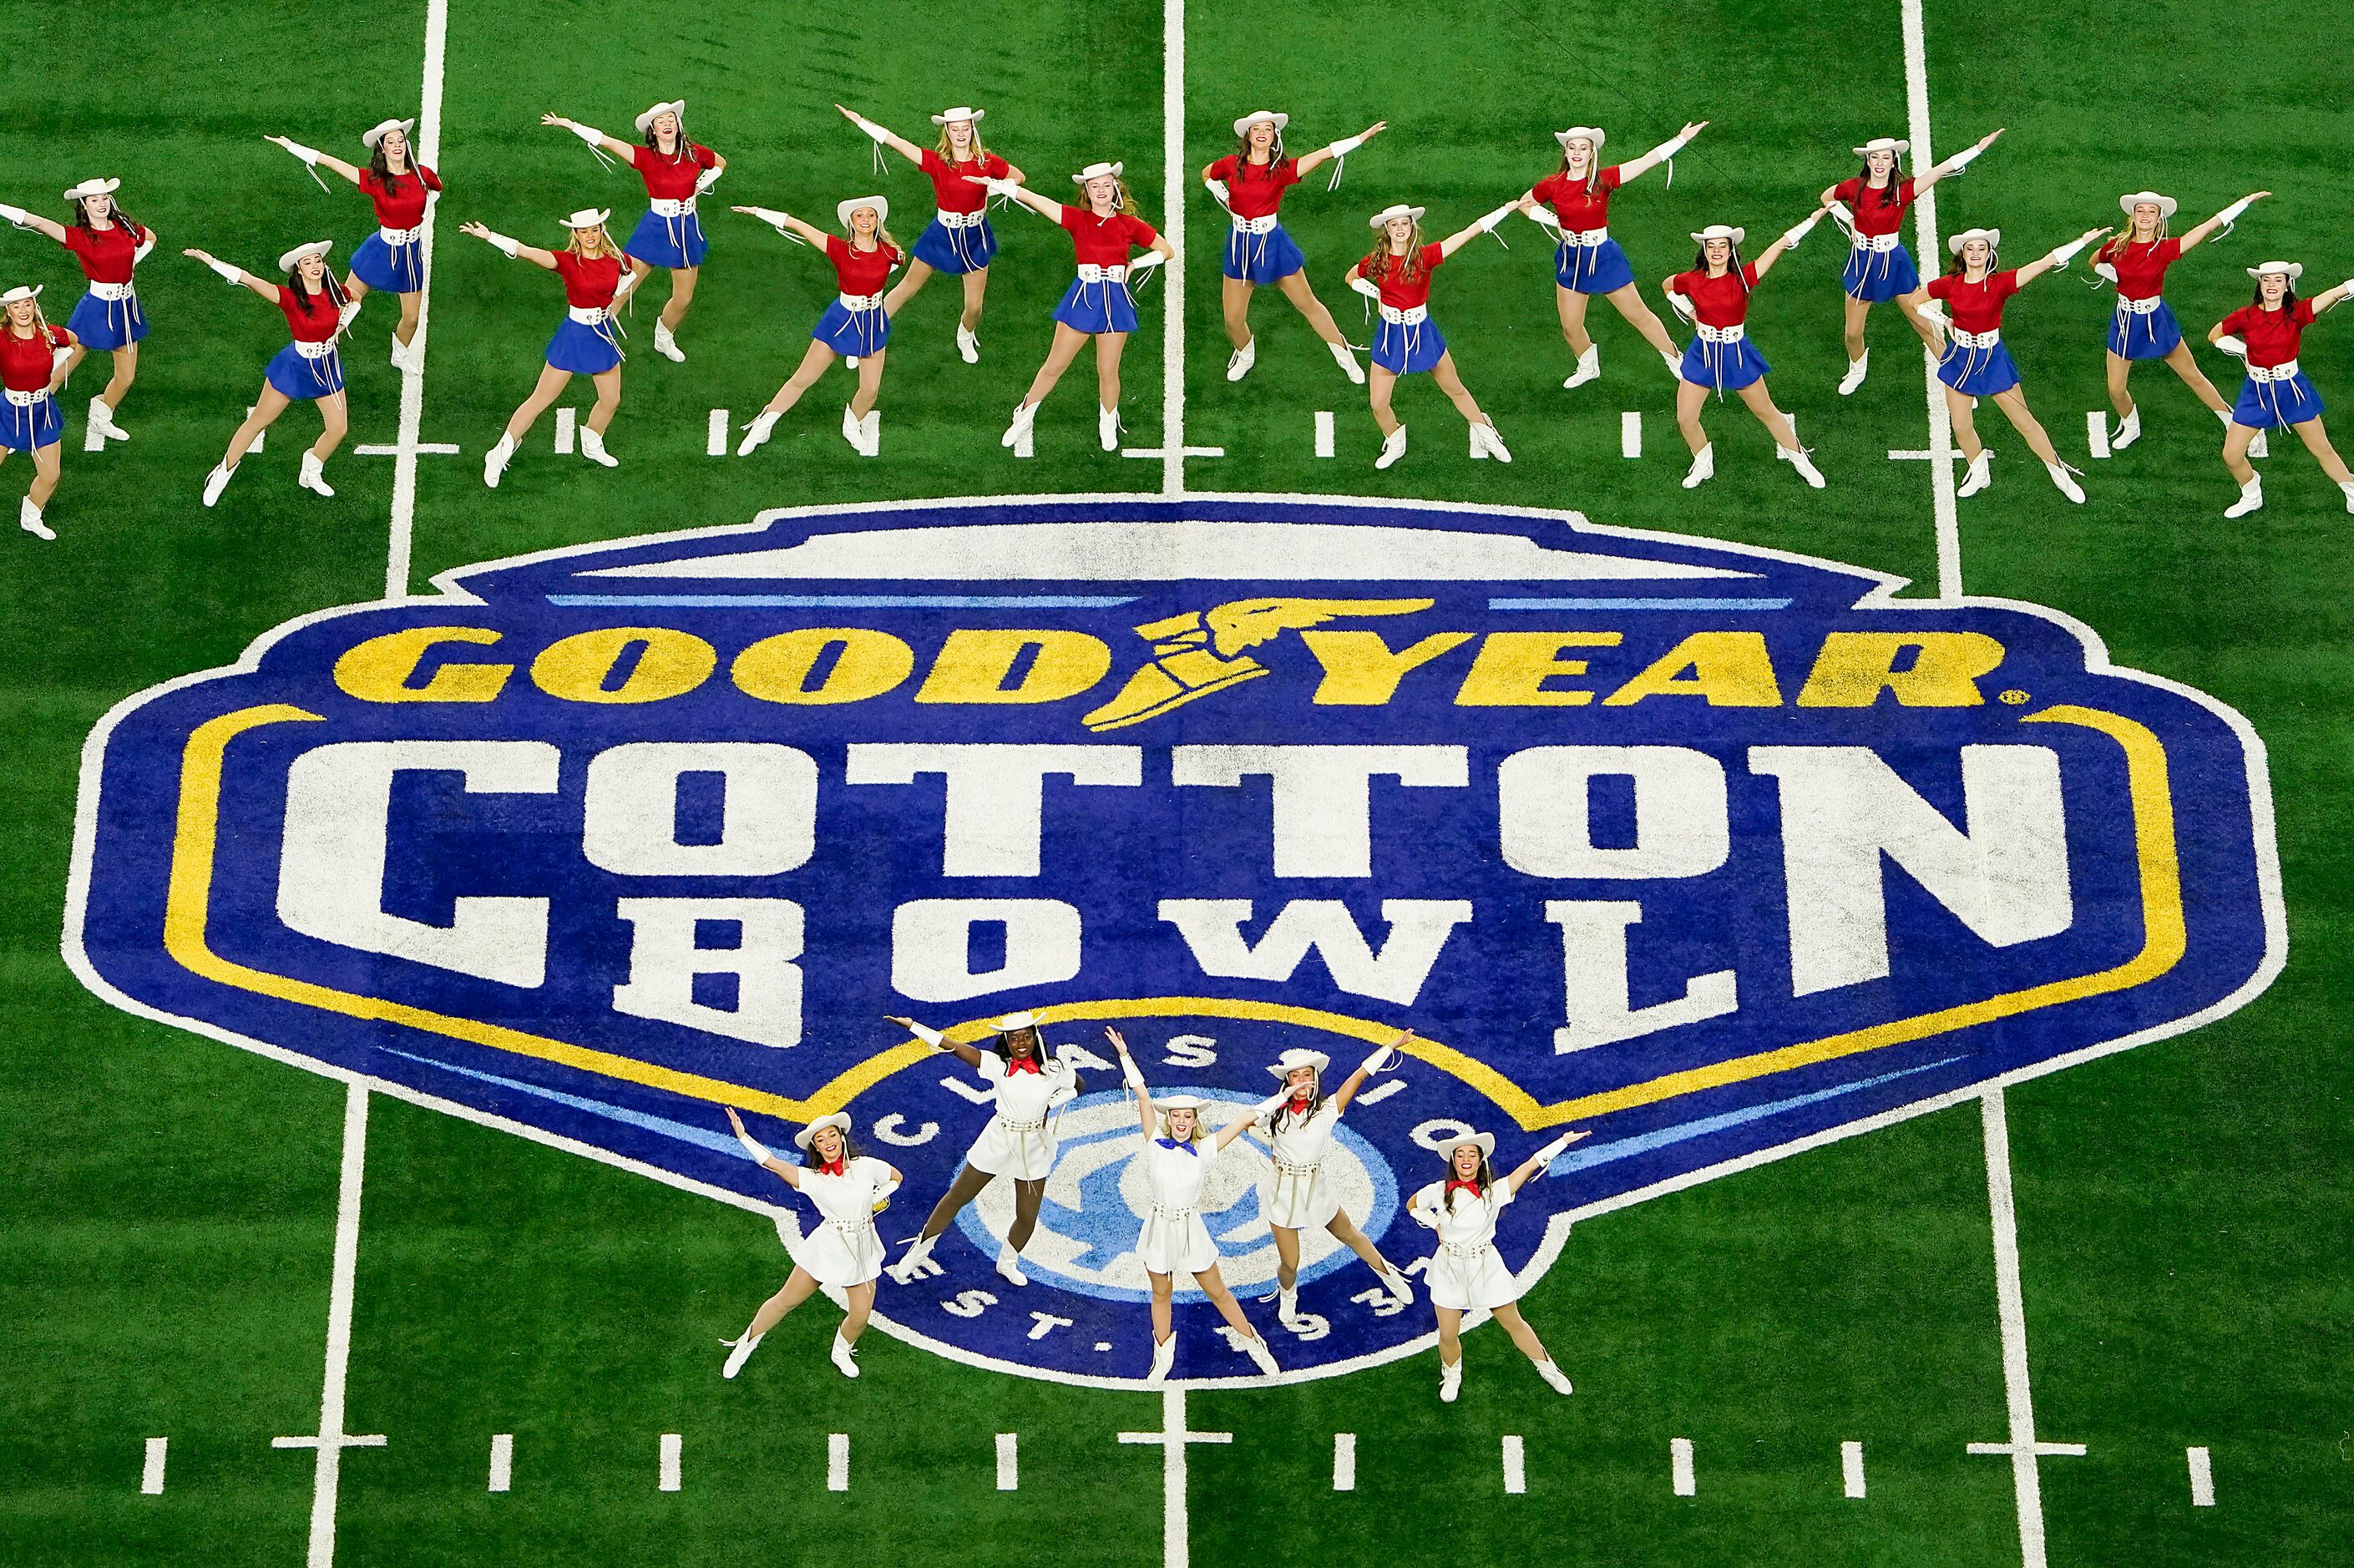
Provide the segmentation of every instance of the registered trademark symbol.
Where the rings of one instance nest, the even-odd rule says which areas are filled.
[[[2030,701],[2030,694],[2023,690],[2012,688],[2002,691],[1999,694],[1999,699],[2003,704],[2010,705],[2020,705]]]

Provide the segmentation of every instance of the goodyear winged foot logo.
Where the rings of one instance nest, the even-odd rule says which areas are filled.
[[[727,1105],[779,1148],[798,1122],[841,1108],[909,1181],[881,1225],[896,1253],[992,1115],[984,1080],[882,1021],[903,1013],[981,1043],[993,1015],[1035,1009],[1087,1080],[1054,1123],[1059,1149],[1018,1287],[991,1267],[1014,1202],[1001,1181],[961,1213],[917,1278],[882,1292],[888,1331],[965,1361],[1064,1379],[1131,1383],[1150,1366],[1132,1119],[1101,1032],[1119,1027],[1154,1086],[1247,1107],[1284,1049],[1322,1050],[1342,1071],[1410,1025],[1418,1043],[1352,1106],[1326,1170],[1346,1213],[1399,1263],[1428,1251],[1401,1211],[1459,1128],[1493,1129],[1512,1160],[1565,1125],[1592,1131],[1502,1215],[1503,1255],[1532,1276],[1557,1255],[1570,1218],[2218,1017],[2262,991],[2285,948],[2261,745],[2240,716],[2190,689],[2111,666],[2091,630],[2032,605],[1921,602],[1861,568],[1542,515],[1409,504],[1232,497],[957,503],[769,514],[753,524],[525,557],[449,574],[438,598],[325,612],[280,628],[240,662],[126,701],[88,745],[66,953],[86,982],[119,1005],[735,1200],[795,1204],[727,1136]],[[1428,1333],[1335,1238],[1307,1234],[1297,1320],[1272,1332],[1284,1364],[1310,1376],[1406,1353]],[[1214,1166],[1202,1208],[1238,1294],[1271,1290],[1276,1259],[1257,1194],[1267,1153],[1245,1139]],[[1183,1293],[1181,1378],[1246,1376],[1200,1297]]]

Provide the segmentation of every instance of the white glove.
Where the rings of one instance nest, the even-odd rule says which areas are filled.
[[[2094,274],[2113,284],[2118,282],[2118,275],[2114,266],[2105,261],[2096,261],[2091,270]]]
[[[1856,238],[1855,219],[1853,214],[1844,202],[1834,199],[1827,205],[1829,211],[1837,224],[1851,239]]]
[[[745,1131],[740,1129],[736,1132],[737,1139],[755,1161],[764,1165],[774,1157],[770,1150]]]
[[[356,299],[347,299],[338,309],[337,334],[341,334],[348,331],[353,322],[360,312],[364,302]]]
[[[609,313],[618,310],[638,284],[642,275],[632,272],[625,270],[618,283],[614,295],[608,307]]]
[[[1950,330],[1951,323],[1941,302],[1935,300],[1925,300],[1916,307],[1917,313],[1922,318],[1928,321],[1941,332]]]
[[[752,216],[780,232],[785,232],[788,215],[779,210],[758,207],[748,208],[748,215]]]
[[[1541,205],[1528,209],[1527,215],[1532,221],[1558,234],[1563,228],[1557,215],[1549,207]]]
[[[863,116],[855,117],[854,122],[861,131],[878,145],[886,144],[890,134],[885,128]]]
[[[155,248],[158,242],[157,235],[151,228],[135,249],[133,260],[134,266],[143,262]]]
[[[2249,209],[2254,198],[2244,197],[2229,205],[2217,215],[2217,221],[2227,227],[2232,224]]]
[[[519,242],[510,237],[493,231],[482,236],[485,241],[511,260],[515,259],[519,251]]]
[[[1379,287],[1359,274],[1349,279],[1349,287],[1370,300],[1378,302],[1381,296]]]
[[[705,169],[697,177],[695,184],[695,193],[699,196],[710,190],[725,171],[717,167]]]
[[[214,259],[207,259],[205,264],[221,277],[225,281],[233,286],[241,284],[245,277],[243,270],[234,265]]]
[[[1667,296],[1669,302],[1675,312],[1688,323],[1696,322],[1695,306],[1689,297],[1681,293],[1670,293]]]
[[[1671,160],[1688,145],[1691,138],[1681,132],[1654,149],[1654,156],[1662,160]]]
[[[1278,1090],[1252,1107],[1247,1119],[1254,1122],[1265,1120],[1274,1116],[1290,1097],[1288,1086]]]
[[[1363,146],[1363,138],[1360,136],[1351,136],[1334,142],[1325,150],[1334,158],[1342,158]]]
[[[2227,334],[2213,341],[2215,347],[2232,356],[2244,358],[2248,347],[2243,339],[2235,335]]]
[[[297,143],[283,143],[286,151],[308,165],[315,167],[322,155],[317,150]]]
[[[567,127],[570,132],[593,150],[602,152],[602,133],[591,127],[575,122]]]
[[[1438,1227],[1438,1215],[1433,1208],[1417,1203],[1408,1208],[1406,1216],[1413,1222],[1435,1232]]]
[[[1230,189],[1225,181],[1214,179],[1208,179],[1204,182],[1205,187],[1222,207],[1227,207],[1230,211]]]
[[[1575,1129],[1564,1133],[1539,1151],[1536,1157],[1541,1168],[1547,1166],[1581,1136]]]
[[[979,181],[991,196],[1010,200],[1015,199],[1013,194],[1017,186],[1016,182],[1007,178],[989,177]]]
[[[1819,220],[1819,215],[1814,215],[1796,225],[1782,237],[1781,242],[1786,250],[1795,249]]]
[[[19,227],[26,227],[28,215],[25,208],[0,202],[0,219],[5,219],[11,224]]]
[[[51,359],[52,363],[51,381],[56,382],[62,376],[67,361],[71,357],[71,348],[53,345]]]
[[[1959,174],[1980,154],[1983,149],[1975,144],[1947,160],[1943,166],[1945,174],[1948,175]]]
[[[1479,219],[1474,227],[1481,233],[1491,233],[1503,219],[1518,207],[1516,201],[1505,204]]]
[[[910,1024],[910,1032],[926,1044],[937,1049],[946,1047],[945,1035],[937,1029],[918,1022]]]
[[[2076,239],[2057,247],[2048,253],[2048,259],[2054,269],[2064,269],[2084,249],[2093,242],[2090,237]]]
[[[1128,1086],[1141,1098],[1149,1098],[1149,1091],[1140,1069],[1129,1054],[1123,1050],[1119,1053],[1123,1078]]]
[[[1370,1075],[1383,1071],[1393,1053],[1394,1047],[1385,1044],[1377,1048],[1365,1059],[1360,1070]]]
[[[1161,265],[1165,259],[1158,250],[1146,250],[1129,263],[1129,276],[1132,278],[1148,270]]]

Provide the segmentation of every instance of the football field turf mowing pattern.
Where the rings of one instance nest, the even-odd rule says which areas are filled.
[[[301,1560],[315,1499],[312,1452],[270,1440],[317,1432],[347,1099],[343,1086],[107,1008],[58,959],[79,746],[114,703],[162,680],[231,661],[250,638],[302,612],[382,592],[395,457],[338,454],[331,502],[297,491],[297,451],[316,433],[298,408],[209,513],[196,503],[202,475],[246,408],[279,320],[180,260],[194,244],[248,266],[332,234],[344,259],[367,208],[340,183],[324,197],[264,132],[346,153],[363,127],[414,111],[427,24],[422,6],[19,6],[1,197],[52,213],[54,192],[90,174],[163,235],[141,275],[155,332],[122,413],[128,445],[81,453],[95,364],[69,399],[56,545],[1,551],[15,830],[1,842],[0,1559],[23,1563]],[[2084,412],[2103,406],[2097,295],[2079,262],[2019,300],[2006,326],[2031,401],[2092,500],[2058,497],[2009,429],[1984,419],[1996,486],[1959,505],[1961,588],[2076,616],[2115,660],[2200,687],[2246,713],[2270,748],[2292,957],[2266,995],[2232,1018],[2008,1092],[2035,1430],[2082,1446],[2039,1467],[2053,1564],[2321,1563],[2343,1551],[2349,1467],[2344,971],[2349,532],[2338,494],[2285,435],[2266,468],[2270,505],[2227,524],[2215,428],[2167,372],[2135,379],[2148,433],[2106,461],[2084,457]],[[1401,388],[1414,446],[1384,474],[1361,392],[1342,381],[1295,314],[1263,295],[1258,366],[1237,387],[1217,323],[1217,218],[1193,176],[1263,104],[1294,115],[1296,149],[1388,120],[1337,191],[1320,175],[1286,205],[1312,281],[1355,334],[1340,275],[1367,246],[1363,213],[1425,202],[1445,233],[1522,191],[1553,164],[1551,129],[1607,127],[1613,157],[1714,122],[1679,162],[1618,197],[1613,225],[1648,294],[1688,260],[1687,231],[1718,220],[1770,235],[1809,211],[1848,146],[1907,127],[1897,0],[1803,6],[1278,5],[1186,16],[1184,439],[1192,489],[1441,497],[1790,549],[1939,583],[1921,372],[1901,325],[1875,312],[1873,377],[1839,399],[1839,238],[1827,228],[1759,291],[1750,324],[1831,488],[1795,477],[1744,410],[1711,405],[1721,477],[1679,489],[1671,382],[1606,309],[1591,316],[1605,374],[1565,394],[1547,244],[1518,218],[1456,257],[1433,297],[1463,374],[1517,459],[1471,464],[1459,418],[1426,384]],[[992,144],[1057,194],[1069,169],[1121,157],[1149,219],[1169,227],[1160,5],[449,5],[437,245],[408,584],[481,560],[561,545],[746,520],[769,506],[905,497],[1159,490],[1155,461],[1099,452],[1084,361],[1048,401],[1023,461],[994,439],[1040,355],[1068,249],[1041,219],[1001,213],[981,365],[950,343],[953,293],[937,279],[897,322],[881,457],[847,450],[832,377],[753,460],[705,455],[709,410],[742,423],[796,362],[831,288],[822,262],[715,211],[684,366],[651,353],[651,310],[634,323],[611,472],[557,456],[543,420],[495,493],[479,459],[528,385],[559,306],[556,283],[454,232],[462,217],[546,244],[574,206],[635,215],[635,181],[539,125],[543,110],[621,131],[646,103],[679,94],[731,168],[712,203],[808,214],[875,185],[865,143],[829,106],[837,99],[911,136],[949,100],[983,102]],[[2011,1463],[1965,1446],[2010,1434],[1981,1109],[1906,1122],[1583,1224],[1527,1304],[1579,1393],[1556,1399],[1491,1329],[1469,1339],[1464,1399],[1434,1399],[1435,1356],[1297,1387],[1192,1394],[1186,1542],[1201,1560],[2005,1564],[2021,1560]],[[872,1334],[854,1385],[822,1363],[831,1310],[779,1329],[740,1380],[716,1378],[716,1343],[776,1284],[766,1221],[561,1152],[385,1097],[371,1102],[334,1560],[342,1563],[809,1561],[1144,1563],[1166,1549],[1157,1398],[986,1373]],[[2339,215],[2354,48],[2312,7],[1926,5],[1928,107],[1939,152],[2009,132],[1967,176],[1937,190],[1943,231],[1999,225],[2017,260],[2114,217],[2116,194],[2143,185],[2180,196],[2187,223],[2254,187],[2276,194],[2169,279],[2194,338],[2247,297],[2241,267],[2272,256],[2307,261],[2309,293],[2354,270]],[[355,444],[397,442],[398,377],[372,301],[350,353]],[[1133,445],[1159,444],[1165,282],[1145,293],[1123,401]],[[2327,397],[2354,387],[2354,314],[2323,319],[2304,362]],[[6,279],[45,281],[61,320],[71,265],[46,241],[0,232]],[[928,193],[896,162],[885,186],[912,240]],[[2212,1452],[2214,1507],[2194,1507],[2186,1449]],[[512,1434],[512,1489],[486,1490],[492,1436]],[[144,1440],[170,1438],[161,1496],[142,1494]],[[1000,1490],[996,1436],[1019,1435],[1019,1488]],[[1336,1493],[1333,1438],[1355,1434],[1352,1491]],[[1843,1495],[1840,1446],[1862,1445],[1863,1498]],[[658,1442],[678,1434],[681,1481],[658,1489]],[[1670,1442],[1691,1445],[1690,1497],[1671,1487]],[[1315,457],[1313,413],[1335,413],[1337,456]],[[844,1490],[828,1488],[829,1436],[848,1436]],[[1525,1491],[1508,1494],[1501,1456],[1520,1438]],[[1643,455],[1620,456],[1621,414],[1641,416]]]

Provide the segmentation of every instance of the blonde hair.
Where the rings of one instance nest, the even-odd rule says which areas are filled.
[[[1360,263],[1359,275],[1378,286],[1390,273],[1393,260],[1397,261],[1396,275],[1401,282],[1411,283],[1423,276],[1422,254],[1426,241],[1419,219],[1409,219],[1409,235],[1406,249],[1402,255],[1393,252],[1386,222],[1377,233],[1375,249]]]
[[[583,246],[581,237],[586,230],[575,228],[566,249],[585,259],[600,259],[607,256],[620,257],[620,248],[615,245],[604,225],[600,224],[594,229],[599,248],[596,257],[590,257]]]
[[[48,337],[50,329],[37,295],[24,302],[32,307],[33,316],[32,325],[34,337]],[[6,323],[5,329],[13,331],[15,323],[11,321]]]
[[[981,162],[989,155],[977,121],[963,122],[970,127],[971,157],[970,161]],[[943,123],[938,129],[935,150],[942,159],[954,163],[956,159],[947,124]]]
[[[1187,1142],[1198,1145],[1207,1135],[1205,1119],[1200,1107],[1191,1107],[1194,1118],[1193,1129]],[[1164,1110],[1160,1113],[1160,1137],[1172,1139],[1173,1134],[1171,1128],[1171,1112]]]

